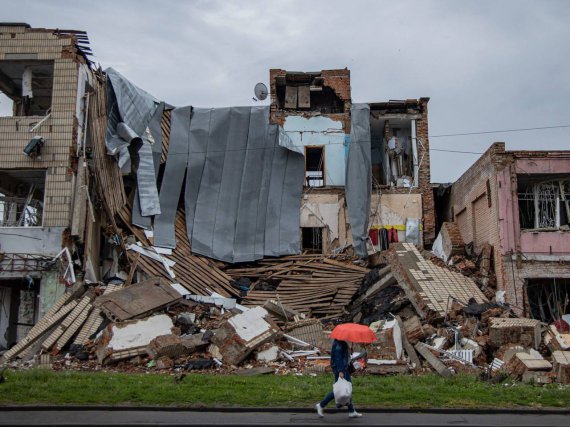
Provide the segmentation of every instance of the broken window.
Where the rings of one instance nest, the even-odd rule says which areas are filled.
[[[528,279],[526,287],[530,317],[540,320],[547,323],[551,323],[570,313],[570,278],[541,278],[539,279]]]
[[[0,170],[0,227],[22,227],[41,226],[42,222],[44,199],[46,170]]]
[[[563,175],[558,176],[554,175],[517,175],[519,216],[521,229],[531,229],[550,230],[569,229],[570,213],[570,177]]]
[[[323,248],[322,245],[322,227],[302,227],[302,250],[309,253],[322,253]]]
[[[305,176],[306,186],[311,187],[321,187],[325,186],[325,151],[324,146],[309,146],[305,148]]]
[[[325,85],[320,73],[287,73],[276,77],[276,94],[278,107],[282,110],[301,110],[312,111],[327,114],[344,113],[345,102],[337,95],[333,89]]]
[[[44,116],[50,111],[52,101],[53,78],[54,66],[53,61],[19,60],[6,60],[0,62],[0,92],[2,92],[0,99],[0,114],[4,116]]]
[[[376,113],[371,113],[371,155],[373,182],[375,186],[387,185],[399,187],[411,187],[417,185],[414,181],[417,174],[417,151],[414,121],[406,119],[393,119],[387,120],[376,117]]]
[[[0,280],[0,349],[8,349],[25,336],[36,322],[37,302],[37,298],[39,290],[39,282],[29,277],[25,279]]]

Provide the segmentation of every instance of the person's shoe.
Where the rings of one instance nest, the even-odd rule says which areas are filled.
[[[315,406],[318,416],[322,418],[324,415],[323,409],[320,404],[321,403],[317,403]]]
[[[349,418],[357,418],[362,417],[362,414],[357,412],[358,411],[352,411],[354,412],[349,412]]]

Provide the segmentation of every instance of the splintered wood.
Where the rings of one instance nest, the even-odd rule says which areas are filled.
[[[193,294],[210,296],[212,292],[216,292],[225,297],[236,297],[240,293],[230,285],[231,277],[219,269],[213,261],[203,257],[192,255],[189,241],[187,236],[183,210],[179,209],[176,217],[175,228],[177,243],[176,247],[169,256],[162,256],[177,263],[173,267],[175,278],[171,278],[161,262],[145,256],[139,256],[135,267],[144,272],[150,277],[158,276],[164,278],[170,282],[178,282]],[[130,208],[126,207],[119,212],[123,221],[138,240],[146,244],[150,244],[143,231],[135,226],[130,225]],[[128,250],[128,255],[131,262],[135,261],[136,253]]]
[[[248,306],[263,305],[266,300],[275,300],[291,308],[307,315],[322,318],[333,318],[342,315],[345,307],[359,288],[365,275],[369,270],[351,263],[325,258],[321,255],[300,255],[260,261],[251,267],[241,268],[228,267],[225,271],[234,279],[246,277],[255,282],[243,300],[243,304]],[[275,290],[262,290],[264,284],[279,282]]]

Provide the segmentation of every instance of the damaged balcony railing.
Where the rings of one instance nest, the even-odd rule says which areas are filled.
[[[32,199],[15,197],[0,196],[0,226],[5,227],[23,227],[42,226],[42,221],[43,205],[41,201]]]

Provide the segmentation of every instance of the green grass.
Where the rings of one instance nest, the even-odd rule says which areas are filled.
[[[165,374],[131,374],[96,372],[57,372],[37,369],[26,371],[7,371],[6,382],[0,384],[0,405],[17,404],[98,405],[210,407],[310,407],[327,393],[332,385],[331,376],[269,376],[247,377],[228,375],[189,374],[179,383],[175,383],[172,376]],[[570,388],[555,385],[539,386],[518,383],[514,386],[495,385],[479,381],[472,376],[458,375],[450,379],[445,379],[435,375],[419,376],[399,376],[389,377],[367,376],[354,378],[354,403],[359,408],[403,407],[408,408],[461,408],[570,407]]]

